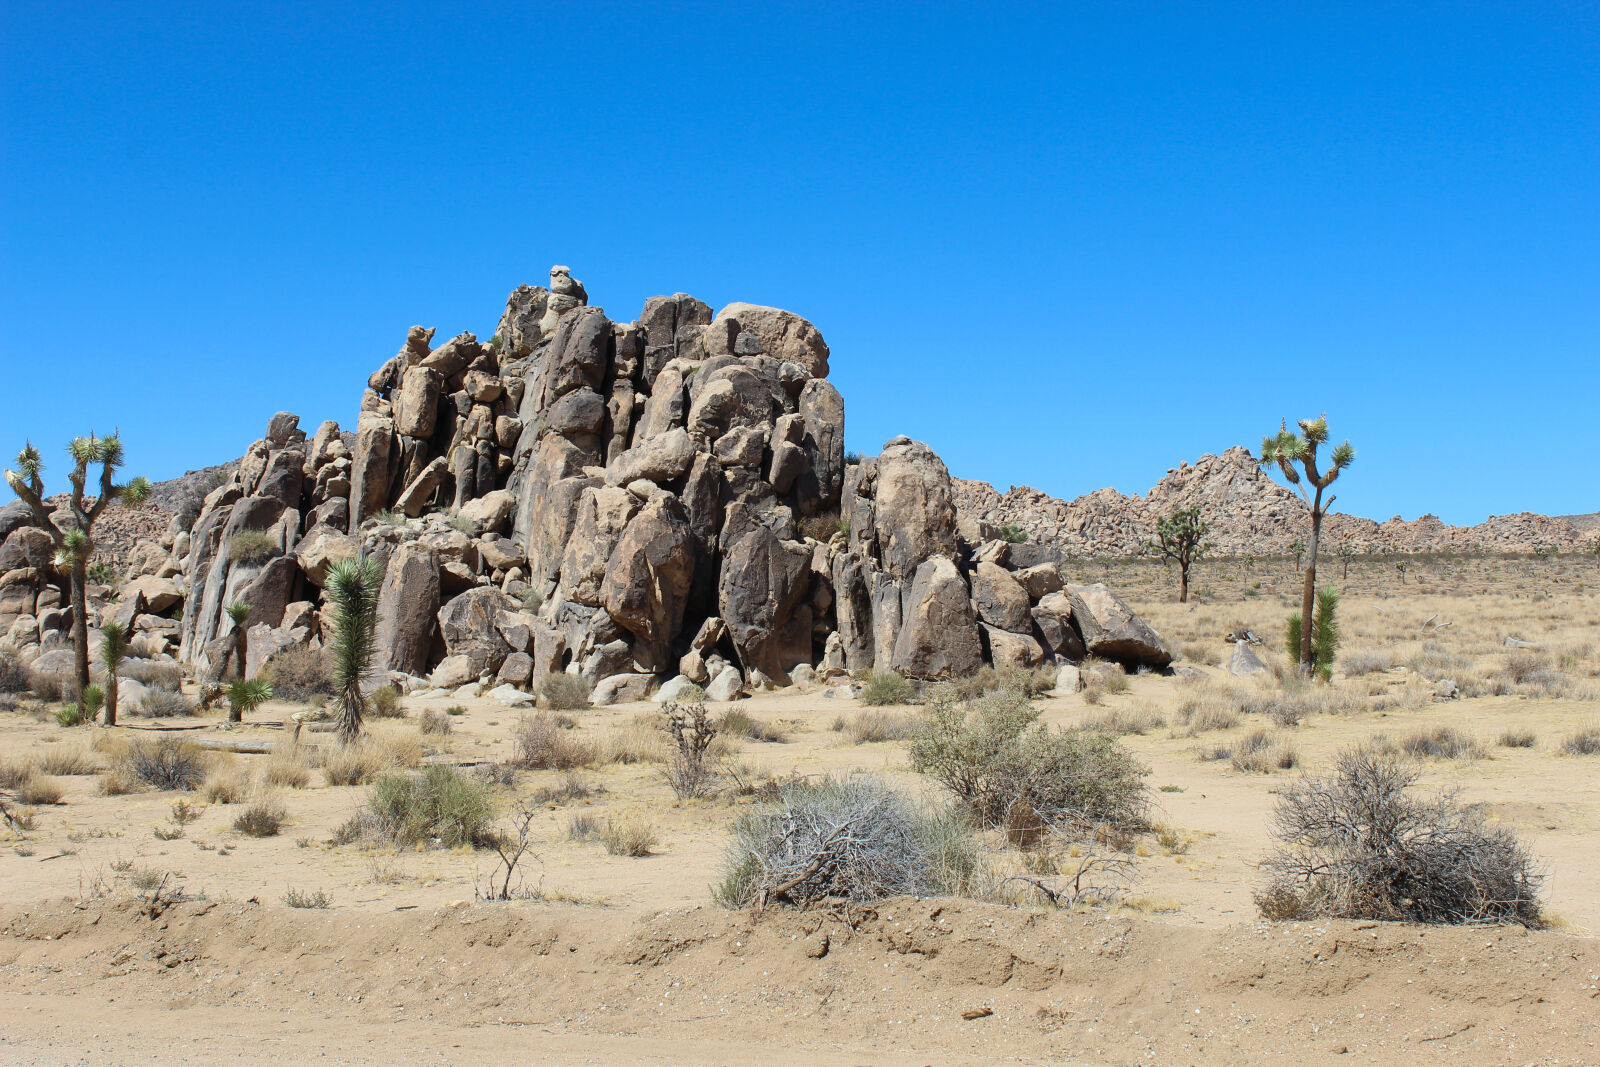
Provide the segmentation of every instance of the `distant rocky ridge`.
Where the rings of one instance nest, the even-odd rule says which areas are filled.
[[[1185,463],[1172,470],[1145,495],[1128,496],[1107,487],[1066,502],[1028,487],[1014,487],[1002,494],[986,482],[953,478],[956,506],[970,537],[991,535],[1006,524],[1023,528],[1033,543],[1054,548],[1066,557],[1133,554],[1154,537],[1157,520],[1179,509],[1198,505],[1212,527],[1209,537],[1219,555],[1286,554],[1295,541],[1305,538],[1305,505],[1295,492],[1271,479],[1246,448],[1234,446],[1220,455],[1205,455],[1192,465]],[[1398,517],[1382,522],[1333,512],[1325,527],[1325,548],[1335,551],[1346,545],[1360,555],[1449,551],[1502,553],[1594,551],[1597,526],[1575,522],[1595,516],[1556,518],[1528,512],[1493,517],[1473,527],[1449,526],[1430,514],[1409,522]]]

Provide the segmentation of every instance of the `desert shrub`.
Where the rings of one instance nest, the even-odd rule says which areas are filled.
[[[914,769],[935,779],[952,792],[973,820],[983,826],[999,826],[1017,811],[1030,811],[1052,828],[1073,833],[1101,825],[1123,831],[1144,827],[1149,796],[1142,780],[1146,770],[1110,735],[1092,730],[1049,730],[1038,722],[1040,712],[1019,694],[997,693],[966,702],[939,692],[911,738],[910,752]]]
[[[585,709],[589,706],[590,686],[581,676],[559,672],[552,672],[545,675],[540,684],[540,694],[549,709],[559,711],[568,711]]]
[[[668,747],[666,735],[655,718],[647,715],[640,715],[626,725],[607,734],[598,748],[598,762],[625,764],[648,763],[662,763],[668,759]]]
[[[575,800],[587,799],[605,791],[604,787],[592,784],[575,772],[568,771],[559,785],[540,788],[533,793],[531,799],[537,804],[558,804],[569,803]]]
[[[1588,727],[1573,734],[1564,740],[1561,745],[1561,751],[1568,755],[1577,756],[1600,755],[1600,727]]]
[[[452,723],[449,716],[434,709],[426,709],[418,720],[418,728],[420,733],[426,735],[448,735],[452,729]]]
[[[912,704],[917,693],[912,683],[895,672],[873,672],[858,697],[860,703],[871,706],[902,705]]]
[[[1174,725],[1183,727],[1185,736],[1193,737],[1205,732],[1232,728],[1240,722],[1240,710],[1225,698],[1217,696],[1187,699],[1179,704],[1173,715]]]
[[[1389,651],[1369,648],[1352,650],[1344,657],[1342,664],[1345,674],[1350,677],[1358,677],[1390,670],[1393,665],[1393,656]]]
[[[1477,759],[1485,754],[1475,739],[1448,726],[1439,726],[1429,730],[1420,730],[1405,738],[1401,743],[1402,750],[1408,755],[1419,758],[1460,759]]]
[[[68,743],[52,745],[34,757],[34,765],[40,773],[58,776],[80,776],[97,774],[101,770],[98,762],[86,748]]]
[[[297,789],[305,788],[310,783],[310,768],[304,755],[296,748],[276,747],[262,768],[261,777],[264,784],[275,787],[285,787]]]
[[[1266,730],[1256,730],[1235,742],[1229,749],[1229,757],[1233,770],[1243,773],[1270,773],[1274,770],[1290,770],[1298,764],[1298,757],[1292,743]]]
[[[75,683],[69,675],[33,670],[29,669],[28,674],[29,688],[34,695],[41,700],[48,702],[62,701],[72,694]]]
[[[744,737],[758,742],[779,743],[786,741],[787,737],[781,728],[772,723],[753,717],[742,709],[733,708],[724,713],[718,728],[720,734],[727,737]]]
[[[1503,747],[1512,748],[1534,748],[1538,740],[1533,731],[1522,728],[1513,728],[1503,732],[1497,742]]]
[[[1211,643],[1200,641],[1184,641],[1181,647],[1181,658],[1185,661],[1213,666],[1218,666],[1221,662],[1221,655]]]
[[[1019,544],[1026,543],[1030,537],[1028,531],[1018,524],[1002,524],[998,529],[998,535],[1003,541],[1013,544]]]
[[[40,806],[60,804],[63,800],[64,791],[60,785],[41,775],[29,774],[13,788],[19,802],[28,805]]]
[[[1131,734],[1140,735],[1165,725],[1166,718],[1153,708],[1143,706],[1129,708],[1115,708],[1102,712],[1088,720],[1086,725],[1098,730],[1113,734]]]
[[[1517,649],[1508,655],[1504,672],[1516,685],[1523,685],[1535,680],[1536,676],[1547,670],[1547,664],[1543,656],[1533,650]]]
[[[136,779],[159,790],[177,790],[192,791],[199,787],[206,775],[204,751],[197,746],[171,737],[131,740],[124,749],[118,762],[120,767]]]
[[[198,709],[197,703],[180,692],[166,689],[152,688],[141,697],[140,710],[144,715],[154,718],[189,716],[195,714]]]
[[[331,906],[331,899],[322,889],[311,892],[306,892],[293,888],[286,890],[283,900],[287,907],[302,909],[325,909]]]
[[[973,673],[952,683],[958,695],[963,699],[975,699],[988,693],[1003,691],[1018,692],[1030,698],[1051,692],[1055,685],[1057,668],[1050,666],[1031,668],[985,665]]]
[[[137,659],[124,660],[117,673],[121,676],[161,690],[175,691],[180,688],[183,677],[182,667],[176,663],[163,660]]]
[[[375,688],[368,698],[367,713],[375,718],[401,718],[405,714],[403,705],[402,694],[396,686],[390,684]]]
[[[1300,779],[1281,794],[1272,829],[1280,848],[1264,862],[1270,878],[1255,896],[1264,917],[1272,919],[1349,918],[1459,924],[1505,922],[1539,925],[1538,891],[1541,879],[1532,857],[1508,828],[1488,826],[1479,807],[1461,805],[1452,793],[1424,801],[1408,793],[1418,776],[1417,768],[1390,754],[1362,748],[1340,754],[1333,775]]]
[[[650,855],[658,841],[654,828],[640,821],[621,821],[608,819],[598,835],[608,854],[619,856],[641,857]]]
[[[233,768],[219,766],[212,769],[203,780],[200,791],[209,803],[228,805],[241,802],[247,794],[249,786],[248,780],[243,773]]]
[[[580,813],[575,815],[569,820],[566,830],[566,836],[570,841],[581,842],[597,839],[605,827],[598,816],[588,813]]]
[[[96,790],[99,795],[106,796],[119,796],[126,795],[136,792],[140,787],[140,783],[123,769],[114,767],[101,774],[98,781]]]
[[[908,736],[916,726],[912,716],[873,710],[860,712],[851,719],[841,721],[841,729],[852,744],[876,743],[900,740]]]
[[[228,550],[229,558],[234,562],[250,564],[263,562],[279,553],[279,540],[266,530],[240,530],[229,539]]]
[[[1100,686],[1105,693],[1112,694],[1120,694],[1126,692],[1129,688],[1129,683],[1126,675],[1120,671],[1101,672],[1098,680]]]
[[[396,844],[411,845],[430,843],[447,848],[479,845],[489,840],[495,811],[486,785],[453,767],[434,764],[418,775],[383,775],[369,789],[363,828],[366,835]]]
[[[261,798],[244,807],[234,819],[232,825],[234,830],[247,836],[257,838],[275,836],[279,833],[286,816],[284,809],[273,801]]]
[[[0,648],[0,693],[9,694],[26,692],[30,689],[28,673],[15,654],[10,649]]]
[[[83,724],[89,720],[80,704],[72,703],[60,707],[52,716],[58,725],[64,728],[72,728]]]
[[[325,654],[321,649],[291,648],[275,654],[266,661],[258,675],[271,682],[276,699],[303,702],[333,695],[334,691]]]
[[[595,746],[567,729],[563,729],[556,718],[546,711],[520,719],[513,733],[514,754],[511,761],[513,765],[522,769],[566,770],[591,764],[597,761]]]
[[[922,811],[905,795],[875,777],[860,775],[842,779],[791,782],[781,788],[776,802],[764,810],[744,816],[735,825],[716,899],[725,906],[784,904],[802,908],[826,900],[873,900],[900,895],[954,894],[964,892],[978,864],[977,846],[968,830],[948,814]]]
[[[24,782],[36,775],[37,771],[31,762],[15,761],[0,762],[0,790],[15,790]]]
[[[319,763],[328,786],[346,786],[366,784],[392,765],[380,745],[364,738],[352,744],[330,746],[321,753]]]
[[[709,719],[704,702],[699,702],[685,706],[669,702],[663,706],[664,726],[673,746],[663,773],[669,786],[680,800],[705,796],[714,788],[718,779],[709,750],[718,732],[717,726]]]

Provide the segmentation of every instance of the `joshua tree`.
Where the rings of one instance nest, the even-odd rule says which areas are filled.
[[[1397,560],[1394,565],[1401,578],[1403,584],[1406,579],[1406,575],[1409,565],[1407,561],[1403,560]]]
[[[1295,540],[1289,547],[1289,551],[1295,558],[1295,569],[1297,573],[1301,570],[1304,554],[1306,547],[1305,542],[1301,540]]]
[[[1342,580],[1348,580],[1348,568],[1356,553],[1353,545],[1348,539],[1340,542],[1337,548],[1337,554],[1342,564]]]
[[[1329,457],[1332,466],[1325,472],[1320,470],[1317,455],[1319,448],[1328,441],[1328,425],[1323,415],[1315,420],[1299,420],[1300,433],[1289,431],[1284,421],[1277,436],[1264,437],[1259,462],[1264,467],[1276,465],[1290,484],[1300,493],[1310,511],[1311,531],[1305,550],[1305,558],[1301,616],[1304,620],[1313,618],[1316,590],[1316,566],[1323,519],[1337,497],[1330,494],[1324,502],[1324,493],[1355,459],[1355,450],[1348,441],[1332,448]],[[1312,627],[1302,627],[1299,660],[1301,671],[1309,675],[1315,668]],[[1308,484],[1315,493],[1307,493]]]
[[[240,680],[246,678],[247,650],[247,639],[246,623],[252,610],[251,605],[243,601],[235,601],[227,606],[226,612],[233,624],[234,642],[232,652]],[[226,663],[222,668],[226,670]]]
[[[377,561],[370,557],[363,556],[339,561],[328,571],[324,592],[333,606],[332,638],[328,646],[331,652],[333,683],[342,705],[339,726],[340,739],[347,745],[360,735],[365,698],[360,685],[368,673],[375,646],[374,638],[378,599],[383,573]]]
[[[119,681],[117,673],[126,655],[128,639],[127,631],[121,623],[106,620],[101,627],[102,640],[100,652],[102,664],[106,672],[105,692],[106,696],[104,722],[109,728],[116,725]]]
[[[89,660],[87,615],[84,590],[88,564],[94,548],[92,526],[113,499],[137,506],[149,496],[150,484],[142,475],[123,485],[114,484],[115,473],[124,461],[123,447],[118,434],[102,438],[91,435],[74,439],[67,448],[75,466],[69,475],[72,490],[66,514],[58,522],[46,504],[42,475],[44,465],[37,449],[28,442],[16,458],[17,471],[6,470],[3,475],[15,493],[29,505],[37,525],[52,535],[56,548],[53,562],[57,570],[69,573],[72,607],[72,634],[75,652],[75,678],[78,691],[89,684]],[[98,495],[90,506],[85,499],[90,465],[100,464]]]
[[[233,723],[242,723],[244,715],[253,711],[272,698],[272,687],[264,678],[246,679],[241,676],[229,685],[226,693],[230,704],[228,722]]]
[[[1202,520],[1200,507],[1196,506],[1178,510],[1168,517],[1158,520],[1156,529],[1157,541],[1145,543],[1146,551],[1160,555],[1163,559],[1178,563],[1180,573],[1179,603],[1186,603],[1188,598],[1190,568],[1193,562],[1203,557],[1212,546],[1203,540],[1211,525]]]

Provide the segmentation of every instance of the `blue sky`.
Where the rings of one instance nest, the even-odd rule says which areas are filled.
[[[1434,512],[1455,523],[1523,509],[1560,513],[1600,509],[1590,437],[1600,383],[1600,15],[1594,4],[1238,5],[624,5],[84,4],[11,0],[0,8],[0,437],[7,457],[29,436],[53,453],[75,432],[121,426],[133,472],[160,478],[240,454],[276,409],[352,425],[365,376],[398,348],[411,323],[490,334],[508,290],[565,262],[614,318],[632,319],[648,295],[687,290],[717,307],[737,299],[792,308],[822,329],[847,406],[847,445],[868,454],[902,431],[935,446],[955,474],[1070,496],[1106,485],[1142,492],[1175,465],[1321,411],[1360,451],[1340,490],[1340,509],[1380,518]]]

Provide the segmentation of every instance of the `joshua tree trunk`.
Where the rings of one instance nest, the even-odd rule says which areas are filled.
[[[118,696],[118,677],[115,668],[108,668],[105,689],[106,702],[104,712],[104,724],[108,727],[115,727],[116,723]]]
[[[89,664],[87,618],[85,586],[86,582],[86,553],[74,559],[71,568],[71,592],[73,619],[71,632],[74,648],[74,669],[78,696],[81,701],[83,691],[89,684]]]
[[[247,678],[246,666],[247,662],[247,632],[243,622],[235,624],[234,656],[239,679]]]
[[[1189,563],[1186,559],[1180,562],[1180,586],[1179,603],[1187,603],[1189,584]]]
[[[1302,671],[1309,673],[1314,663],[1312,621],[1315,602],[1315,584],[1321,525],[1323,519],[1322,488],[1317,486],[1312,506],[1312,529],[1310,538],[1305,550],[1305,565],[1302,599],[1302,624],[1300,658]]]

